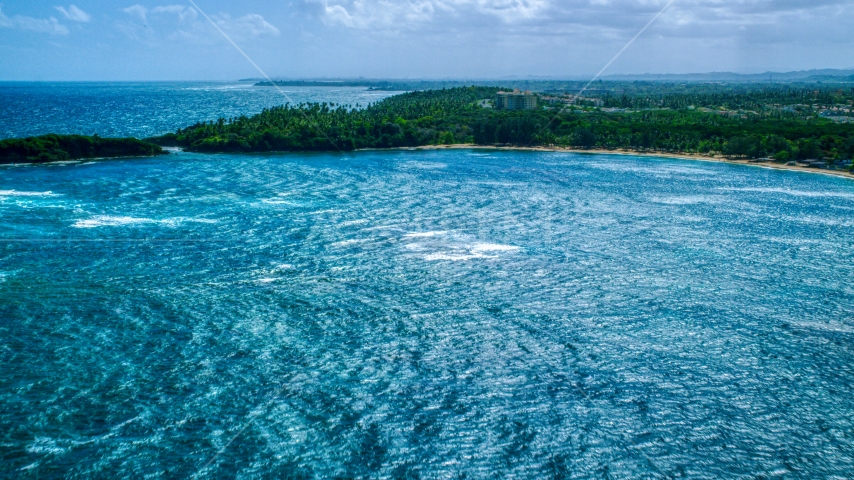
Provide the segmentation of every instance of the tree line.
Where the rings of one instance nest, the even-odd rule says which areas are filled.
[[[816,118],[757,116],[733,118],[687,108],[615,113],[599,111],[586,112],[549,110],[505,111],[480,107],[479,100],[493,99],[498,88],[473,86],[408,93],[391,97],[362,109],[326,103],[289,105],[266,109],[257,115],[203,122],[151,140],[158,144],[180,146],[192,151],[207,152],[324,151],[421,146],[443,144],[510,145],[519,146],[546,145],[652,151],[699,153],[751,157],[774,156],[779,159],[827,158],[843,160],[854,157],[854,125]],[[779,92],[760,95],[753,102],[799,100],[815,94],[811,92]],[[725,99],[716,94],[708,97],[709,102],[718,103]],[[744,106],[747,102],[736,96],[730,100]],[[674,104],[697,103],[690,97]]]
[[[0,141],[0,164],[25,163],[43,163],[76,159],[97,158],[132,157],[152,156],[166,153],[161,147],[151,143],[132,138],[103,138],[98,136],[64,135],[49,134],[43,136],[15,139],[8,139]]]

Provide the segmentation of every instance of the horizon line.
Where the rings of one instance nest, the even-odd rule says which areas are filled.
[[[399,77],[377,76],[311,76],[289,77],[280,76],[272,77],[273,81],[362,81],[439,82],[443,81],[458,82],[485,81],[587,81],[596,74],[572,74],[567,76],[555,75],[517,75],[453,76],[435,77],[403,76]],[[850,68],[819,68],[783,71],[770,71],[747,73],[732,71],[716,71],[681,73],[657,73],[653,72],[635,73],[615,73],[602,76],[600,80],[607,81],[611,78],[613,82],[632,77],[640,78],[663,77],[667,78],[717,76],[756,77],[771,75],[800,75],[816,72],[839,72],[839,76],[854,76],[854,67]],[[259,81],[264,81],[268,79],[257,77],[245,77],[228,79],[6,79],[0,78],[1,83],[113,83],[124,83],[145,82],[149,83],[168,82],[198,82],[225,83]]]

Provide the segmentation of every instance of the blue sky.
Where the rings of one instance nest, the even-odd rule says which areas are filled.
[[[479,79],[519,76],[573,77],[593,74],[608,62],[669,0],[318,0],[250,1],[195,0],[198,5],[271,76],[296,78],[323,77],[447,78]],[[75,0],[73,4],[47,0],[7,0],[0,5],[0,80],[228,80],[260,75],[191,4],[168,0]],[[722,71],[749,73],[823,68],[854,68],[854,0],[677,0],[606,73],[680,73]]]

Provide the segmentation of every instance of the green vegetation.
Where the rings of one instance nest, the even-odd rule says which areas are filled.
[[[730,111],[737,110],[744,114],[763,114],[775,116],[797,116],[808,109],[843,104],[849,104],[854,94],[850,89],[818,90],[810,88],[786,86],[787,87],[768,87],[756,90],[741,89],[723,90],[717,88],[677,90],[673,88],[645,91],[641,93],[617,93],[618,91],[605,90],[592,95],[602,99],[604,107],[631,108],[654,108],[687,109],[693,107],[705,107],[720,111]]]
[[[48,134],[43,136],[18,139],[8,139],[0,141],[0,164],[25,163],[41,163],[79,159],[115,157],[131,157],[152,156],[166,153],[161,147],[150,143],[131,138],[102,138],[97,136],[65,135]]]
[[[753,158],[775,156],[780,160],[817,158],[850,159],[854,154],[854,125],[837,123],[822,119],[807,120],[772,118],[729,118],[706,112],[662,110],[630,113],[595,113],[560,116],[559,124],[539,138],[545,143],[573,146],[654,151],[697,153]]]
[[[553,106],[531,111],[501,111],[479,106],[477,101],[494,98],[497,87],[464,87],[409,93],[391,97],[363,109],[327,104],[305,104],[268,109],[257,115],[200,123],[174,133],[150,140],[161,145],[181,146],[194,152],[326,151],[400,147],[461,143],[484,145],[548,145],[585,148],[628,149],[640,151],[699,153],[750,158],[774,156],[779,160],[822,158],[844,161],[854,157],[854,124],[837,122],[817,114],[829,111],[845,112],[852,96],[850,91],[819,91],[785,88],[726,93],[668,92],[660,94],[646,91],[633,95],[612,96],[607,91],[598,97],[587,96],[579,99],[558,95],[540,97],[542,101],[551,100]],[[803,106],[802,110],[787,107],[793,104]]]
[[[479,118],[492,112],[478,107],[475,101],[493,97],[497,89],[481,87],[462,88],[409,93],[388,98],[364,109],[353,109],[348,106],[323,104],[305,104],[267,109],[258,115],[197,124],[172,134],[150,140],[161,145],[181,146],[193,151],[210,152],[311,151],[350,150],[368,148],[381,148],[428,145],[442,143],[470,143],[476,141],[472,127]]]

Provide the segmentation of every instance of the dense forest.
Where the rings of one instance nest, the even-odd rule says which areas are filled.
[[[143,156],[152,156],[166,153],[161,147],[150,143],[131,138],[106,138],[75,135],[60,135],[51,134],[42,136],[19,139],[8,139],[0,141],[0,164],[25,163],[43,163],[79,159],[95,158]]]
[[[555,106],[525,111],[506,111],[484,108],[480,101],[492,99],[499,89],[492,87],[463,87],[450,89],[414,92],[391,97],[360,110],[349,105],[312,104],[288,105],[264,110],[258,115],[200,123],[167,135],[149,140],[164,146],[179,146],[198,152],[326,151],[465,143],[469,144],[529,146],[538,145],[696,153],[712,153],[736,157],[758,157],[773,156],[780,160],[827,158],[842,162],[854,157],[854,124],[836,122],[816,116],[806,116],[778,109],[762,114],[758,112],[769,105],[824,102],[829,105],[839,103],[838,93],[785,89],[706,94],[694,92],[679,94],[602,96],[601,106],[628,107],[633,110]],[[724,108],[753,108],[758,111],[743,114],[721,115]]]
[[[781,107],[786,106],[810,106],[814,105],[827,106],[850,102],[852,92],[843,90],[819,90],[787,86],[786,88],[767,88],[759,90],[746,90],[742,89],[718,91],[711,89],[704,91],[676,92],[667,90],[650,92],[642,95],[626,93],[620,94],[607,90],[594,95],[601,98],[605,107],[629,108],[655,108],[688,109],[692,107],[707,107],[727,109],[743,110],[753,113],[774,110],[786,113]]]

